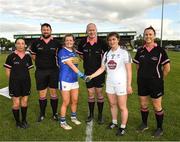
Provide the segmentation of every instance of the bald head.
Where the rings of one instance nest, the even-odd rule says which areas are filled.
[[[97,34],[97,29],[95,24],[94,23],[90,23],[87,25],[86,32],[89,38],[96,38]]]
[[[86,28],[87,31],[90,27],[94,27],[97,31],[96,25],[93,23],[89,23]]]

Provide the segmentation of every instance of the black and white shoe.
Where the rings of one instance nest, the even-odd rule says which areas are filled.
[[[125,130],[123,128],[119,128],[117,131],[116,136],[123,136],[125,134]]]
[[[38,118],[37,122],[40,122],[44,120],[45,118],[45,116],[41,116],[41,114]]]
[[[104,123],[104,119],[102,115],[103,114],[98,114],[98,124],[103,124]]]
[[[137,128],[136,132],[138,133],[142,133],[147,130],[149,129],[148,126],[143,123]]]
[[[157,128],[153,134],[152,137],[157,138],[158,138],[163,135],[163,129],[161,128]]]
[[[22,124],[22,128],[26,129],[27,128],[30,126],[28,125],[27,121],[23,121]]]
[[[86,120],[87,123],[91,122],[92,120],[93,122],[93,116],[88,116],[88,118]]]
[[[52,118],[54,121],[58,121],[59,119],[59,117],[57,113],[55,115],[54,114]]]
[[[20,122],[16,122],[16,128],[23,128],[22,123]]]
[[[111,122],[107,127],[107,129],[113,129],[118,127],[118,125]]]

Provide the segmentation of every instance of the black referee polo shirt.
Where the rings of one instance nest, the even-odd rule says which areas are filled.
[[[55,39],[51,39],[48,43],[45,43],[43,39],[40,38],[38,39],[32,43],[32,44],[29,50],[30,50],[30,51],[32,55],[36,55],[35,64],[37,69],[56,69],[58,68],[57,59],[57,55],[58,49],[62,48],[61,47],[60,43],[56,40]]]
[[[13,52],[12,54],[11,52],[10,56],[9,54],[4,65],[4,67],[11,69],[10,78],[11,79],[25,79],[30,77],[29,73],[29,69],[32,68],[33,68],[33,66],[31,58],[29,54],[25,54],[25,56],[21,59],[18,55]]]
[[[108,46],[105,41],[99,38],[97,38],[97,43],[94,43],[92,46],[88,41],[87,43],[87,38],[85,38],[81,40],[78,46],[78,50],[77,53],[83,56],[83,65],[85,72],[85,74],[91,74],[95,72],[101,65],[101,61],[104,53],[108,50]]]
[[[163,79],[163,77],[162,66],[170,62],[170,59],[169,59],[167,54],[164,49],[158,46],[156,47],[154,47],[149,53],[145,47],[143,47],[139,48],[136,54],[134,60],[133,58],[133,62],[139,65],[138,74],[138,78],[150,79],[154,78],[158,78]]]

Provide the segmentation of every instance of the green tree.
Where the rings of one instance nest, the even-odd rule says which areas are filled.
[[[14,43],[9,40],[5,38],[0,38],[0,47],[5,47],[5,50],[8,51],[9,49],[10,48],[14,46]]]

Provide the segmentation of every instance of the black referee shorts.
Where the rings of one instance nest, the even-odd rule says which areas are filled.
[[[102,74],[94,78],[89,82],[86,82],[86,86],[87,88],[91,88],[95,87],[98,88],[102,88],[105,81],[105,73],[102,73]]]
[[[43,90],[47,88],[47,87],[52,88],[58,89],[56,88],[58,88],[58,84],[59,70],[57,69],[53,69],[43,70],[37,69],[35,72],[36,86],[37,90]]]
[[[164,95],[164,83],[163,79],[141,79],[143,78],[137,80],[138,88],[138,95],[141,96],[150,96],[152,98],[159,98],[159,97]]]
[[[25,79],[10,79],[9,82],[9,95],[12,97],[29,96],[30,95],[31,83],[30,77],[29,77]]]

